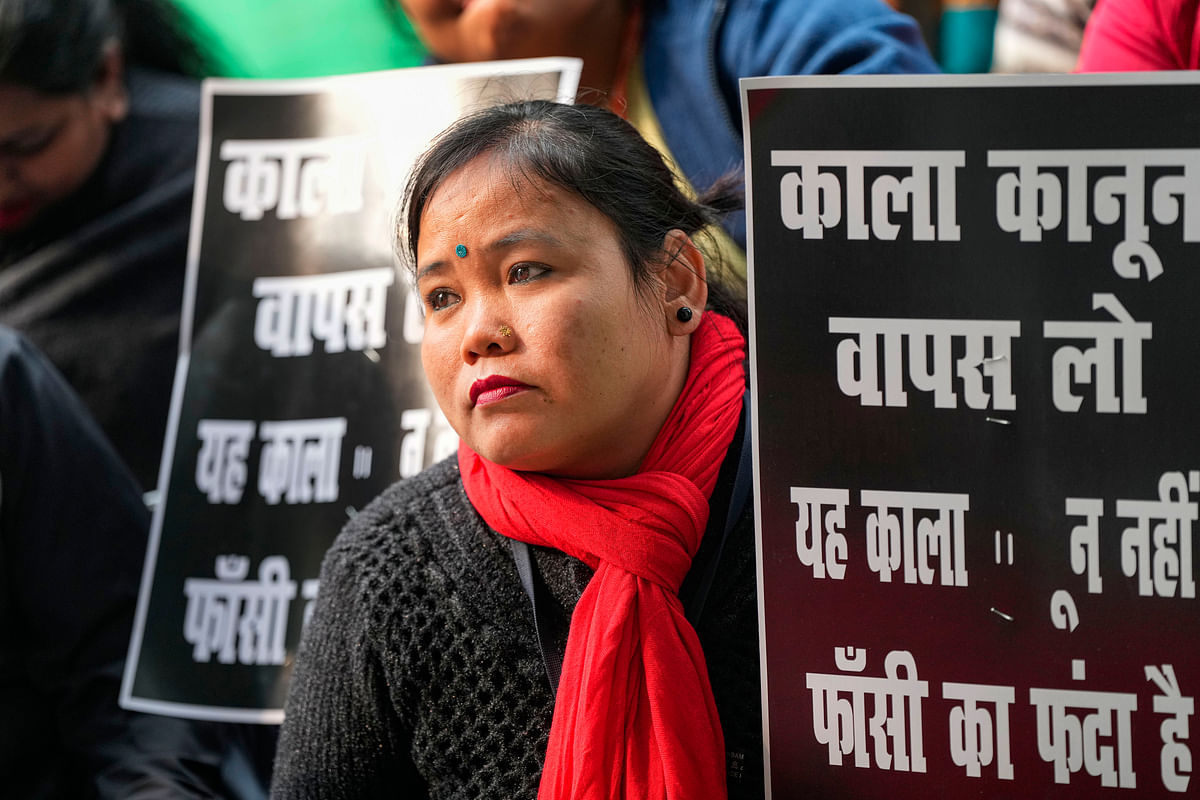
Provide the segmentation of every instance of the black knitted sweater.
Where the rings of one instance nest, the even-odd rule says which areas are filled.
[[[271,796],[282,798],[536,798],[553,708],[553,697],[538,643],[531,606],[520,581],[509,541],[488,528],[467,500],[454,457],[391,487],[347,525],[325,558],[316,608],[303,636],[276,759]],[[753,519],[747,512],[728,534],[697,629],[704,650],[727,749],[729,795],[732,800],[763,797],[762,744]],[[554,549],[532,548],[534,561],[558,609],[568,618],[592,574],[584,564]],[[713,537],[709,532],[693,566],[694,573]]]

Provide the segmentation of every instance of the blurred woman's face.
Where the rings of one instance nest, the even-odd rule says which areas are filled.
[[[111,78],[100,79],[87,93],[59,95],[42,93],[19,85],[0,84],[0,235],[26,227],[44,210],[78,190],[96,168],[108,144],[111,126],[125,116],[128,107],[127,98],[118,70]]]
[[[618,30],[624,13],[622,0],[401,0],[402,5],[416,32],[434,55],[446,62],[478,61],[546,56],[587,56],[597,38]]]
[[[454,173],[438,187],[421,213],[416,286],[426,309],[422,362],[442,410],[463,440],[480,455],[502,466],[572,477],[605,478],[633,474],[676,400],[688,359],[687,338],[670,333],[667,304],[656,290],[637,291],[612,221],[578,196],[564,189],[522,177],[485,153]]]

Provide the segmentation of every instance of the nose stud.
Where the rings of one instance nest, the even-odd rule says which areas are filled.
[[[456,255],[460,258],[465,258],[468,253],[467,247],[463,244],[458,244],[455,248]]]
[[[504,338],[510,338],[513,334],[513,330],[507,325],[502,325],[499,330],[499,335]]]

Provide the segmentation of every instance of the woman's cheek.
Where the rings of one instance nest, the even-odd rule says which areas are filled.
[[[427,323],[421,347],[422,366],[430,385],[439,401],[443,401],[447,388],[447,384],[453,382],[453,363],[452,354],[449,350],[449,342],[446,333]]]

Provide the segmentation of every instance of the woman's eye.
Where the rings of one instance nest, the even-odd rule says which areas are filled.
[[[547,271],[546,267],[537,264],[527,263],[522,263],[513,266],[510,270],[509,275],[509,284],[515,284],[524,283],[539,277]]]
[[[426,296],[426,302],[429,308],[433,311],[440,311],[454,304],[458,298],[454,293],[447,289],[435,289]]]

